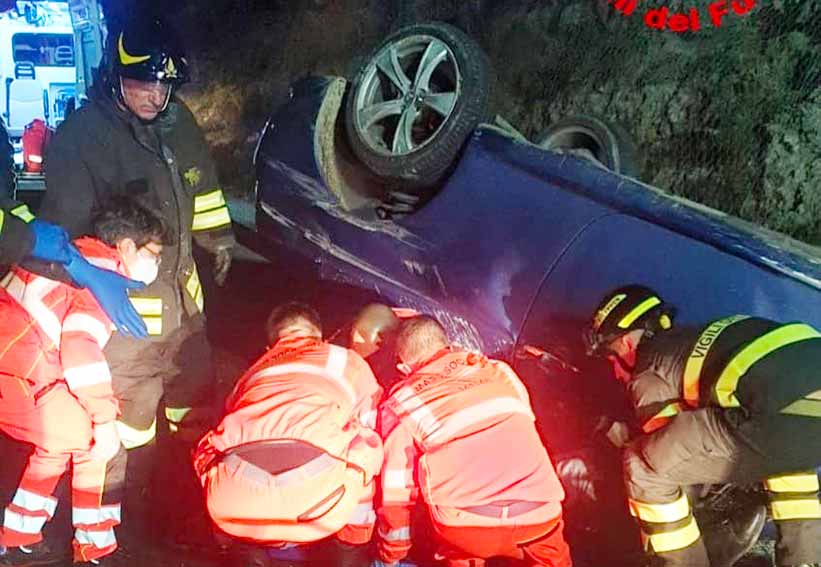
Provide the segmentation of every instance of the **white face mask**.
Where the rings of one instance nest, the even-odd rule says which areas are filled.
[[[159,270],[159,266],[154,258],[146,257],[140,254],[136,254],[137,261],[127,267],[131,278],[149,285],[157,279]]]

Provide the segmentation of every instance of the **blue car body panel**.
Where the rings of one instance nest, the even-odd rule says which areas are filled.
[[[494,128],[478,128],[469,140],[454,172],[432,200],[418,212],[395,221],[367,217],[356,211],[347,211],[323,180],[317,154],[317,118],[332,78],[313,78],[295,85],[291,100],[276,112],[266,128],[257,153],[259,211],[270,238],[283,241],[320,264],[323,277],[376,291],[385,301],[438,315],[460,343],[510,360],[525,327],[546,326],[553,345],[576,359],[580,328],[606,290],[635,281],[656,287],[669,302],[678,305],[680,322],[696,324],[737,311],[782,320],[800,319],[821,327],[821,261],[788,238],[751,227],[742,221],[673,197],[570,156],[551,153],[515,139]],[[523,337],[530,343],[545,333],[530,331]]]

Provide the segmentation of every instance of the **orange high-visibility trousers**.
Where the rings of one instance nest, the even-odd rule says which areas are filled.
[[[94,461],[89,458],[92,436],[92,423],[88,414],[63,383],[56,383],[40,396],[29,391],[26,383],[16,377],[0,374],[0,430],[17,440],[34,445],[34,451],[29,458],[13,500],[5,509],[4,524],[0,530],[0,545],[11,547],[30,545],[42,540],[41,531],[45,523],[55,512],[57,501],[52,495],[60,478],[71,465],[72,517],[75,533],[73,545],[75,561],[89,561],[112,553],[117,547],[113,527],[120,523],[119,493],[124,479],[125,453],[123,449],[109,462]]]
[[[557,518],[547,522],[534,525],[501,525],[493,527],[483,526],[449,526],[433,523],[439,546],[437,555],[444,558],[448,567],[483,567],[486,558],[499,556],[517,559],[530,566],[563,567],[571,567],[572,563],[569,547],[563,536],[563,519]]]

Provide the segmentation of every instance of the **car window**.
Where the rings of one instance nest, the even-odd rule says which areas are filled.
[[[69,34],[57,34],[19,33],[12,36],[13,56],[15,63],[29,62],[36,66],[74,67],[75,63],[73,43],[73,36]]]

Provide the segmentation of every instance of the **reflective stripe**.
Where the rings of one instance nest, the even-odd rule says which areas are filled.
[[[7,508],[5,508],[4,528],[25,534],[39,534],[47,520],[47,516],[32,516],[24,515]]]
[[[13,496],[12,504],[29,511],[34,512],[45,511],[50,517],[53,516],[57,506],[57,502],[56,498],[43,496],[26,490],[19,487]]]
[[[72,521],[73,525],[88,525],[101,524],[110,521],[120,524],[121,520],[121,509],[120,505],[110,505],[97,508],[72,508]]]
[[[406,480],[409,472],[404,469],[389,469],[382,472],[382,479],[383,487],[390,489],[403,489],[408,487]]]
[[[633,516],[645,522],[654,523],[667,523],[676,522],[685,519],[690,513],[690,506],[686,495],[682,494],[678,499],[670,503],[660,504],[652,504],[630,499],[628,501],[630,512]]]
[[[6,286],[8,292],[28,313],[36,322],[43,333],[59,348],[62,329],[60,321],[53,311],[48,308],[43,302],[43,298],[60,284],[59,282],[43,278],[36,278],[27,284],[16,275],[11,277]]]
[[[646,433],[650,433],[664,426],[670,419],[685,410],[680,402],[675,402],[669,404],[642,425],[642,430]]]
[[[156,418],[148,429],[140,430],[134,428],[118,420],[115,423],[123,445],[126,449],[130,449],[146,445],[152,441],[156,435],[156,427],[157,423]]]
[[[31,162],[37,164],[41,164],[43,163],[43,159],[41,155],[29,154],[28,157]]]
[[[348,521],[349,524],[358,525],[358,526],[373,525],[376,520],[376,515],[374,510],[373,503],[361,503],[357,505]]]
[[[369,410],[371,411],[362,412],[360,416],[360,423],[364,426],[373,429],[376,427],[377,414],[377,410]]]
[[[410,540],[411,535],[410,531],[410,527],[405,527],[393,530],[392,530],[383,535],[382,539],[386,541],[405,541]]]
[[[727,328],[738,322],[748,319],[748,316],[736,315],[711,323],[699,336],[687,361],[684,372],[683,381],[683,397],[690,407],[698,407],[700,402],[700,377],[703,365],[711,349],[719,335]]]
[[[344,391],[352,402],[356,402],[356,395],[351,385],[344,376],[344,371],[347,360],[347,350],[341,347],[331,345],[329,357],[324,368],[304,363],[290,363],[272,366],[262,370],[253,376],[250,380],[271,376],[279,376],[294,373],[303,373],[324,378],[339,385]]]
[[[194,213],[202,213],[216,208],[225,206],[226,204],[222,190],[218,189],[206,194],[196,195],[194,199]]]
[[[218,209],[202,213],[195,214],[193,220],[192,230],[195,231],[207,230],[227,225],[230,225],[231,221],[230,215],[227,207],[223,207]]]
[[[0,233],[2,233],[2,229],[4,224],[5,217],[5,213],[1,208],[0,210]]]
[[[341,464],[341,461],[325,453],[303,464],[280,473],[272,473],[246,460],[234,453],[230,453],[221,460],[224,465],[234,470],[241,470],[242,476],[263,485],[274,485],[280,487],[302,484],[309,479],[315,478]]]
[[[162,335],[162,317],[163,305],[162,298],[140,297],[132,297],[130,300],[136,311],[142,318],[146,325],[149,335],[155,336]]]
[[[655,534],[645,535],[653,551],[660,553],[673,551],[685,548],[696,542],[700,537],[700,532],[697,524],[694,518],[691,518],[689,522],[683,527],[669,532]]]
[[[793,492],[817,492],[819,489],[819,481],[816,472],[810,472],[776,476],[766,479],[764,484],[767,490],[774,493]]]
[[[136,311],[142,316],[161,316],[163,307],[162,298],[136,297],[132,297],[130,300]]]
[[[446,418],[443,422],[439,422],[434,430],[426,432],[427,436],[426,440],[435,443],[444,443],[450,440],[458,434],[471,426],[493,417],[506,414],[522,414],[532,418],[532,411],[518,398],[495,398],[472,406],[454,413]]]
[[[196,267],[194,267],[193,271],[186,284],[186,289],[190,296],[194,301],[199,311],[203,311],[203,293],[201,284]]]
[[[62,332],[81,332],[91,335],[100,347],[103,348],[109,340],[110,334],[109,329],[105,324],[94,317],[83,313],[74,313],[66,317],[62,325]]]
[[[794,500],[777,500],[770,502],[771,513],[774,520],[818,519],[821,519],[821,504],[817,498]]]
[[[71,391],[104,383],[109,383],[111,380],[111,375],[109,367],[105,361],[102,361],[65,369],[63,375]]]
[[[92,545],[98,549],[102,549],[116,544],[116,538],[113,528],[103,531],[92,531],[79,529],[75,530],[75,538],[78,543],[82,545]]]
[[[640,317],[656,306],[661,304],[661,300],[657,297],[654,296],[647,299],[637,306],[632,310],[618,322],[617,326],[622,329],[626,329]]]
[[[821,418],[821,400],[807,399],[801,399],[792,403],[780,411],[781,414],[793,415],[816,418]]]
[[[722,372],[715,386],[715,391],[718,402],[722,407],[736,407],[740,405],[735,395],[736,388],[739,380],[756,362],[778,349],[797,342],[821,336],[818,331],[805,324],[796,323],[785,325],[769,332],[748,344],[742,351],[735,355]]]
[[[592,326],[594,331],[598,331],[601,327],[603,323],[610,314],[627,296],[623,293],[615,296],[601,309],[595,315]]]
[[[21,204],[14,208],[9,211],[10,213],[26,223],[32,222],[35,218],[26,204]]]
[[[182,407],[178,408],[166,407],[164,412],[166,417],[170,422],[175,423],[180,423],[185,417],[192,409],[191,407]]]

